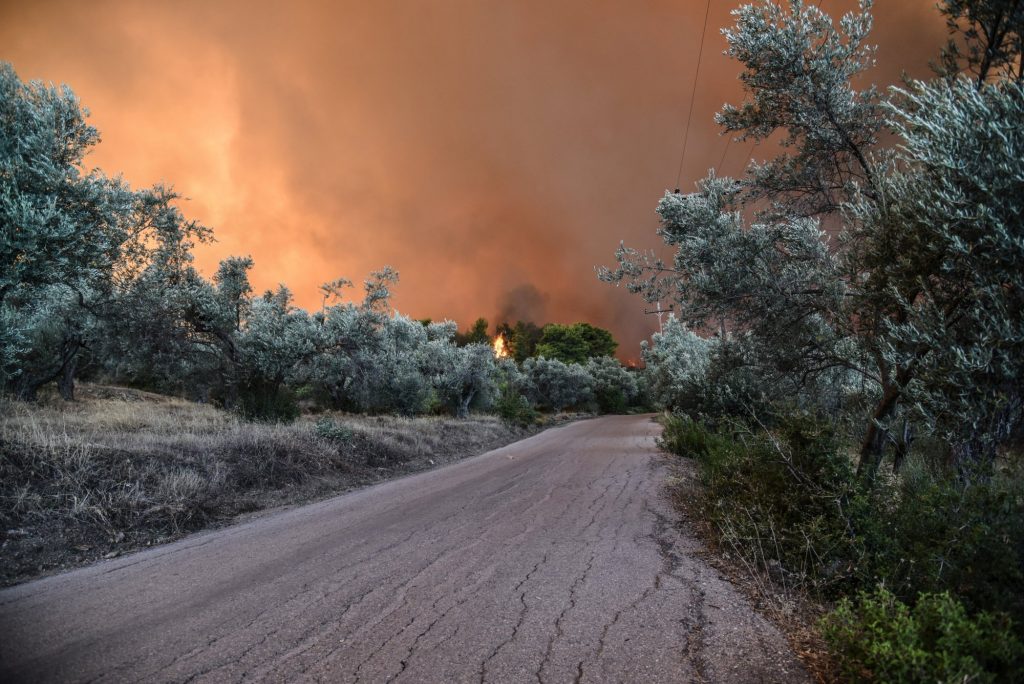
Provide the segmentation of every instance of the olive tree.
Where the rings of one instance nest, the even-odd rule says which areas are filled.
[[[437,340],[429,343],[425,352],[432,359],[426,371],[440,399],[451,412],[460,417],[468,415],[472,404],[487,409],[493,403],[497,389],[496,381],[497,365],[490,344],[474,343],[459,347],[453,340]]]
[[[640,391],[635,374],[626,368],[615,358],[608,356],[600,356],[589,359],[584,367],[591,379],[593,394],[599,410],[604,413],[622,413],[639,398]]]
[[[526,360],[522,365],[522,374],[518,390],[534,405],[555,411],[586,406],[594,399],[593,388],[593,380],[584,367],[573,363],[567,364],[555,359],[550,359],[543,357],[535,357]]]
[[[872,24],[867,0],[835,24],[816,7],[794,0],[786,6],[769,1],[736,9],[736,26],[725,32],[731,56],[742,62],[746,100],[739,106],[727,105],[717,118],[728,134],[757,141],[781,135],[782,152],[735,180],[708,175],[691,194],[668,193],[659,205],[662,239],[676,250],[670,262],[620,246],[617,269],[601,271],[603,280],[622,282],[651,302],[673,299],[681,320],[695,330],[719,330],[722,342],[713,360],[732,348],[736,359],[767,384],[768,394],[806,401],[822,398],[822,387],[860,383],[874,405],[865,414],[859,471],[872,478],[888,445],[895,444],[898,461],[912,435],[904,420],[913,413],[925,416],[929,425],[976,453],[1014,422],[1020,403],[1012,388],[1020,386],[1019,327],[1021,97],[1012,67],[1020,64],[1018,9],[994,0],[945,3],[942,7],[954,25],[968,27],[959,37],[976,74],[972,81],[946,73],[940,81],[887,92],[852,85],[873,60],[873,49],[865,42]],[[898,140],[896,147],[881,148],[878,137],[887,128]]]
[[[888,107],[893,127],[902,141],[895,165],[878,182],[882,201],[860,200],[849,209],[860,263],[890,282],[900,282],[897,313],[886,321],[880,336],[882,362],[903,371],[900,400],[911,405],[928,426],[955,445],[958,465],[967,468],[992,462],[995,446],[1008,436],[1020,420],[1024,372],[1024,231],[1024,87],[1014,82],[981,85],[962,77],[950,81],[914,82],[896,92],[897,99]]]
[[[134,195],[122,181],[84,170],[82,160],[99,139],[98,131],[86,122],[87,113],[69,88],[35,83],[22,83],[9,63],[0,63],[0,313],[6,324],[0,331],[0,386],[12,387],[19,398],[32,399],[40,385],[60,377],[62,390],[70,398],[71,384],[84,330],[91,325],[89,307],[95,297],[102,293],[115,267],[123,244],[130,238]]]
[[[655,405],[673,411],[685,410],[699,397],[706,383],[712,348],[715,343],[714,339],[703,338],[695,333],[673,315],[669,315],[661,331],[652,335],[651,343],[643,342],[641,348],[649,394]]]

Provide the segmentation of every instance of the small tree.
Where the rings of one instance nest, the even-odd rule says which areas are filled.
[[[566,364],[556,359],[542,357],[526,359],[523,365],[519,391],[535,405],[547,409],[558,411],[574,407],[582,407],[594,400],[593,380],[583,367],[577,364]]]
[[[787,10],[772,1],[737,9],[737,25],[726,32],[730,55],[741,61],[748,98],[740,107],[726,106],[717,119],[727,130],[758,141],[781,131],[784,152],[763,164],[754,164],[740,181],[709,175],[692,195],[667,194],[659,206],[662,238],[677,250],[671,263],[621,247],[618,269],[600,273],[606,281],[625,282],[651,302],[672,298],[682,319],[693,328],[735,332],[730,343],[720,348],[755,373],[769,394],[822,404],[828,384],[848,386],[850,374],[867,387],[859,395],[872,398],[860,448],[860,473],[872,479],[888,444],[895,444],[897,464],[907,451],[911,430],[895,428],[913,406],[935,424],[969,405],[981,423],[970,434],[1005,434],[1020,408],[1012,387],[1020,385],[1017,344],[1020,316],[1019,283],[1006,264],[1020,264],[1019,229],[1020,88],[1008,82],[991,83],[997,66],[1019,65],[1014,11],[993,0],[944,4],[947,15],[976,28],[961,35],[979,74],[972,87],[955,79],[893,92],[887,103],[873,87],[857,90],[850,83],[873,62],[873,49],[865,43],[871,24],[868,0],[834,27],[830,18],[815,7],[793,0]],[[878,132],[887,125],[902,139],[903,148],[879,149]],[[983,45],[1001,50],[986,67]],[[819,225],[822,218],[832,223],[835,242]],[[757,207],[749,225],[743,211]]]
[[[294,378],[302,362],[313,355],[315,339],[307,312],[292,306],[292,294],[282,285],[277,290],[253,301],[244,326],[237,338],[240,407],[243,414],[254,418],[293,419],[298,411],[287,382]]]
[[[489,344],[474,343],[463,347],[456,346],[449,340],[436,340],[429,345],[435,351],[432,361],[432,378],[433,384],[444,404],[458,417],[466,417],[474,404],[486,409],[493,403],[496,391],[495,377],[497,369],[493,352]]]
[[[593,393],[599,410],[603,413],[622,413],[637,400],[639,393],[639,388],[634,374],[628,370],[617,360],[609,356],[602,356],[589,359],[585,367],[592,380]]]
[[[661,331],[652,335],[652,343],[643,342],[641,351],[644,362],[649,394],[656,405],[674,412],[684,410],[692,405],[701,394],[706,383],[711,351],[714,342],[695,334],[674,316],[670,315]]]

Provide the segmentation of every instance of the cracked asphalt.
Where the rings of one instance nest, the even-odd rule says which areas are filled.
[[[663,491],[667,464],[654,445],[659,428],[648,416],[614,416],[574,423],[453,465],[255,520],[0,592],[0,681],[213,682],[270,681],[394,682],[787,682],[807,679],[783,638],[718,572],[697,557],[698,543],[677,521]]]

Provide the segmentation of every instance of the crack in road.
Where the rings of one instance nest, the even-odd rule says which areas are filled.
[[[647,682],[801,680],[801,672],[780,634],[754,614],[748,602],[692,552],[700,546],[676,519],[661,490],[669,469],[653,443],[659,428],[645,416],[616,416],[580,422],[543,433],[490,454],[186,540],[164,549],[0,591],[0,680],[349,681],[477,680],[481,681],[642,681]]]
[[[569,611],[576,607],[576,592],[584,583],[593,566],[596,554],[592,553],[583,572],[573,583],[570,588],[568,602],[556,619],[554,624],[555,632],[549,640],[542,660],[536,672],[536,678],[539,684],[543,684],[543,672],[552,654],[555,643],[563,636],[562,623]]]
[[[519,599],[521,606],[516,623],[513,627],[511,636],[498,644],[485,660],[481,663],[479,672],[481,684],[486,681],[486,676],[487,664],[493,660],[504,647],[514,641],[518,632],[522,625],[528,610],[528,606],[525,599],[526,594],[525,590],[519,593]],[[533,567],[526,575],[513,589],[513,594],[519,591],[548,559],[548,553],[545,553],[542,559],[536,563]]]

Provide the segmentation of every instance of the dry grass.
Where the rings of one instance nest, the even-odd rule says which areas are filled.
[[[245,512],[306,501],[474,455],[526,436],[530,431],[511,428],[489,415],[460,420],[442,417],[409,418],[331,414],[301,418],[293,424],[250,423],[212,407],[121,388],[85,386],[74,404],[51,399],[38,405],[0,402],[0,583],[8,584],[173,538],[184,533],[228,521]]]
[[[694,463],[688,459],[681,459],[674,455],[668,455],[672,475],[667,485],[669,494],[686,523],[703,543],[705,548],[701,555],[707,562],[728,577],[732,583],[747,595],[756,609],[773,623],[785,636],[792,650],[814,680],[822,683],[836,681],[837,669],[817,626],[819,618],[825,613],[826,607],[813,599],[797,585],[790,583],[780,569],[765,560],[765,556],[748,553],[748,545],[738,544],[732,531],[714,526],[702,509],[704,502]]]

